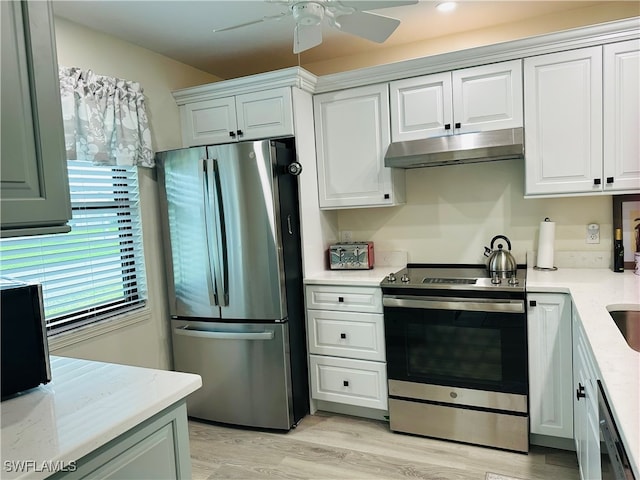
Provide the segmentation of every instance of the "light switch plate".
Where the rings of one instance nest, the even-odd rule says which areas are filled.
[[[586,243],[589,244],[600,244],[600,228],[598,224],[592,223],[587,226],[587,230]]]

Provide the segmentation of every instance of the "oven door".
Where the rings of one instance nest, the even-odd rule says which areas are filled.
[[[383,299],[388,379],[392,380],[527,395],[527,357],[526,316],[523,299],[498,299],[385,295]]]

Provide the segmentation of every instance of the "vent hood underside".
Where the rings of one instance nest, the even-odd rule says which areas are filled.
[[[391,143],[387,150],[385,157],[385,166],[405,169],[458,164],[524,158],[523,128],[515,128],[490,131],[453,135],[408,141]]]

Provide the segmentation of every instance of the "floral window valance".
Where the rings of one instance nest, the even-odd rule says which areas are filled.
[[[151,144],[151,134],[145,107],[143,90],[139,83],[101,75],[75,67],[60,67],[59,71],[62,107],[67,155],[68,160],[83,160],[102,165],[134,165],[148,167],[154,167],[154,155]]]

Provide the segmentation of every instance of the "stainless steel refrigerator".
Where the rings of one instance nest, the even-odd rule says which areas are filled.
[[[296,171],[294,141],[290,138],[190,148],[157,153],[157,161],[165,245],[174,365],[175,370],[202,375],[203,387],[188,397],[187,408],[189,416],[211,421],[247,426],[288,430],[308,413],[308,388],[297,182]]]

